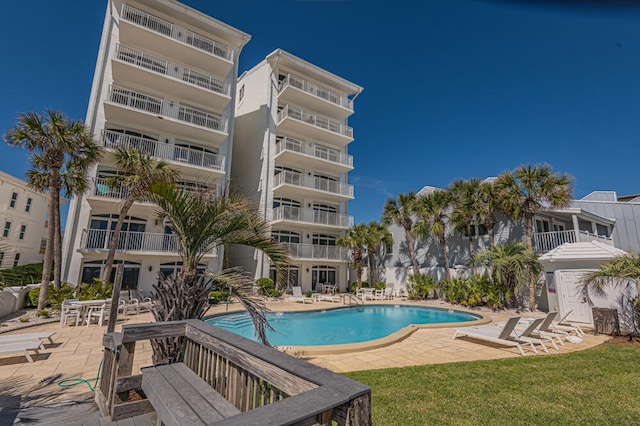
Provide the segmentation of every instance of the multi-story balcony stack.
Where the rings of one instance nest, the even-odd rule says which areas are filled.
[[[232,171],[232,187],[254,197],[265,218],[272,223],[272,237],[286,246],[293,264],[286,278],[291,285],[300,285],[305,290],[317,290],[319,284],[337,284],[342,291],[348,288],[348,251],[336,245],[336,241],[353,223],[353,217],[348,214],[348,202],[354,199],[353,186],[348,183],[348,172],[353,170],[353,158],[348,153],[348,146],[354,139],[353,129],[348,125],[348,117],[353,114],[353,101],[363,88],[288,53],[278,49],[238,79],[234,149]],[[256,277],[275,277],[275,272],[260,254],[252,250],[234,249],[230,254],[231,262],[253,272]]]
[[[104,178],[117,172],[112,153],[119,148],[137,148],[158,160],[163,160],[180,173],[179,184],[188,189],[206,188],[221,191],[227,188],[230,176],[236,87],[239,54],[251,36],[173,0],[109,0],[107,8],[86,120],[95,139],[106,150],[103,160],[89,172],[90,187],[86,193],[72,200],[66,224],[63,258],[63,279],[73,283],[86,282],[101,275],[110,240],[120,207],[127,196],[126,188],[109,188]],[[159,273],[173,272],[181,267],[177,243],[170,224],[157,218],[157,207],[149,203],[136,202],[128,213],[116,252],[116,263],[125,263],[123,287],[150,290]],[[205,256],[202,267],[214,270],[220,267],[221,253],[213,251]]]

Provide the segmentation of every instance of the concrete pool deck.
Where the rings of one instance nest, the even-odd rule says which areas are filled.
[[[53,337],[54,345],[48,345],[34,359],[35,363],[29,363],[24,356],[13,356],[3,355],[0,359],[0,396],[12,398],[17,398],[23,403],[78,401],[93,397],[85,384],[64,388],[56,385],[61,380],[77,377],[87,379],[96,377],[102,354],[102,338],[107,326],[65,326],[61,328],[57,322],[4,333],[2,335],[51,331],[56,333]],[[299,356],[309,362],[339,373],[354,371],[456,362],[520,357],[516,348],[501,346],[464,337],[453,340],[453,328],[419,328],[403,340],[385,347],[350,353],[327,355]],[[535,355],[528,349],[527,356],[546,356],[584,350],[598,345],[608,340],[609,336],[595,336],[588,331],[582,343],[576,344],[567,343],[557,351],[551,348],[549,354],[542,353]],[[327,309],[344,306],[326,301],[307,304],[291,302],[268,302],[268,308],[275,312]],[[141,368],[150,364],[151,347],[148,341],[137,343],[132,373],[137,374]],[[457,309],[461,308],[437,301],[421,302],[401,301],[367,302],[367,304],[402,304]],[[513,311],[491,312],[488,308],[470,310],[486,316],[494,322],[502,321],[517,314]],[[122,324],[153,322],[150,312],[137,315],[129,315],[116,325],[116,331],[120,331]],[[207,314],[241,310],[238,304],[215,306]],[[522,317],[541,317],[543,313],[521,313]],[[0,408],[4,402],[0,399]]]

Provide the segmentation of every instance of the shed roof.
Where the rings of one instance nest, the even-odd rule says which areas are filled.
[[[576,261],[593,260],[609,260],[615,257],[626,255],[627,252],[609,245],[596,241],[587,242],[565,243],[539,257],[540,262]]]

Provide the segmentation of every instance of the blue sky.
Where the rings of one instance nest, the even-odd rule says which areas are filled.
[[[385,199],[429,185],[444,187],[454,179],[493,176],[526,163],[549,163],[556,170],[575,176],[575,195],[579,198],[594,190],[615,190],[620,195],[640,193],[640,7],[626,2],[493,0],[387,1],[365,0],[342,1],[184,0],[186,4],[253,35],[241,55],[240,72],[250,68],[276,48],[283,49],[364,87],[350,121],[357,139],[350,146],[356,169],[348,175],[357,195],[349,208],[357,223],[379,219]],[[6,2],[0,21],[0,95],[0,132],[11,129],[19,112],[55,109],[84,120],[107,0]],[[22,178],[28,166],[25,151],[0,144],[0,169]]]

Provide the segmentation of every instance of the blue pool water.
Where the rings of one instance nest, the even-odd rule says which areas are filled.
[[[399,305],[368,305],[363,307],[352,307],[318,311],[283,313],[267,313],[268,321],[275,331],[267,331],[269,343],[279,346],[319,346],[362,342],[385,337],[411,324],[428,324],[473,321],[481,317],[458,311],[426,307],[418,307]],[[244,312],[217,316],[207,319],[206,322],[250,339],[256,340],[253,324],[248,314]]]

